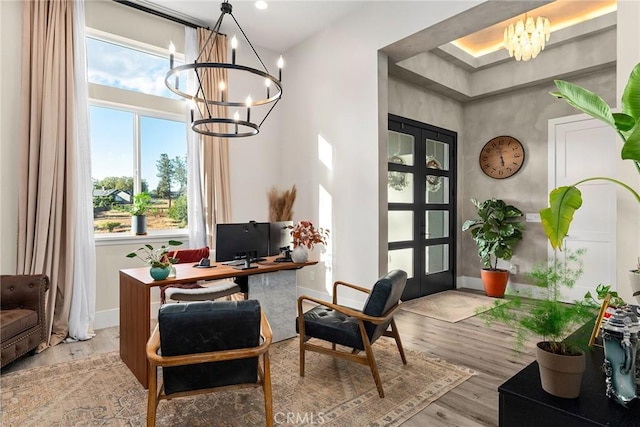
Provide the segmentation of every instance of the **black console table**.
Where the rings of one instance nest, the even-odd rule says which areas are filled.
[[[635,399],[625,408],[605,395],[605,376],[601,369],[604,357],[603,347],[588,348],[588,342],[595,323],[589,322],[579,329],[568,338],[582,347],[586,355],[586,370],[582,380],[580,396],[575,399],[566,399],[555,397],[542,390],[537,362],[533,362],[499,387],[499,425],[506,427],[542,426],[546,427],[593,426],[640,426],[640,399]]]

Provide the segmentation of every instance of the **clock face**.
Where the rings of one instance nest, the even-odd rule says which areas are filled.
[[[480,167],[485,174],[492,178],[499,179],[507,178],[513,175],[522,167],[525,156],[525,152],[521,143],[515,138],[508,136],[499,136],[492,139],[485,144],[480,153],[479,158]]]

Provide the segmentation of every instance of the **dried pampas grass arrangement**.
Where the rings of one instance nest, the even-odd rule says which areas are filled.
[[[293,217],[293,206],[296,196],[296,188],[294,184],[292,188],[281,193],[274,187],[271,188],[268,193],[269,211],[269,222],[287,221],[291,221]]]

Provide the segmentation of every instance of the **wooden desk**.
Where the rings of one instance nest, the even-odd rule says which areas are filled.
[[[274,341],[290,338],[295,335],[296,299],[296,288],[295,271],[303,266],[316,264],[318,262],[296,263],[274,263],[275,257],[269,257],[254,269],[240,270],[217,262],[213,268],[194,268],[192,264],[176,264],[176,277],[161,281],[154,281],[149,274],[149,267],[120,270],[120,357],[144,387],[148,389],[148,373],[149,367],[146,357],[146,345],[151,329],[150,311],[151,299],[150,294],[151,288],[181,283],[191,283],[201,280],[217,280],[234,277],[249,276],[249,298],[259,300],[274,330]]]

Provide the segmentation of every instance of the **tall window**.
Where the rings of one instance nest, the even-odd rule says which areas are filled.
[[[131,216],[129,212],[134,195],[147,192],[152,198],[152,207],[147,216],[147,226],[149,230],[163,230],[187,227],[187,194],[186,125],[183,114],[184,106],[164,85],[164,76],[168,67],[167,55],[161,56],[151,48],[147,49],[134,41],[129,45],[88,37],[87,42],[87,54],[90,89],[90,132],[92,148],[92,168],[94,211],[94,228],[96,233],[129,233],[131,228]]]

